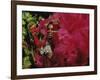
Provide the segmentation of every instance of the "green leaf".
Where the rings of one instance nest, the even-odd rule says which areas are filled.
[[[29,68],[31,65],[30,58],[31,57],[28,56],[24,57],[23,64],[23,68]]]
[[[25,55],[29,56],[27,55],[30,55],[30,50],[29,52],[28,48],[26,48],[24,49]]]
[[[25,27],[22,27],[22,32],[23,36],[26,36],[27,33]]]
[[[26,39],[25,38],[24,34],[23,36],[22,34],[22,40]]]
[[[30,13],[29,12],[25,12],[25,16],[28,17],[30,16]]]
[[[26,23],[23,19],[22,22],[23,27]]]
[[[32,16],[31,18],[30,16],[29,19],[28,17],[26,21],[29,22],[33,20]]]
[[[40,20],[45,19],[41,16],[40,15],[38,19]]]
[[[25,14],[26,13],[22,12],[22,19],[25,20],[26,19]]]

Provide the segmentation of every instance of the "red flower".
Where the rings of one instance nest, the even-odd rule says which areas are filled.
[[[40,48],[41,46],[40,42],[37,36],[34,35],[34,43],[32,44],[34,44],[38,47]]]
[[[54,14],[47,19],[46,19],[42,21],[41,20],[39,24],[40,32],[43,33],[45,35],[47,35],[47,30],[46,25],[50,22],[52,22],[53,27],[54,25],[54,30],[57,30],[57,32],[53,34],[53,35],[52,39],[53,37],[54,48],[53,55],[50,61],[52,61],[47,63],[50,65],[52,66],[50,67],[57,66],[55,67],[64,66],[76,66],[87,65],[89,61],[88,58],[89,60],[89,15],[87,14],[70,13],[54,13]],[[57,22],[58,22],[58,24],[54,24]]]
[[[39,67],[43,67],[43,58],[39,53],[35,53],[34,57],[33,55],[34,59],[33,57],[34,61],[35,66]]]

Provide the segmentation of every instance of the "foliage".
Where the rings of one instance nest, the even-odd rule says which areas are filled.
[[[37,18],[38,18],[35,14],[33,17],[32,13],[23,11],[22,14],[22,39],[23,53],[23,61],[22,59],[23,63],[23,68],[27,68],[31,67],[31,66],[33,62],[31,62],[31,58],[33,57],[30,57],[33,53],[31,45],[31,39],[33,42],[33,39],[28,29],[28,24],[31,22],[35,23],[36,25],[38,21]]]

